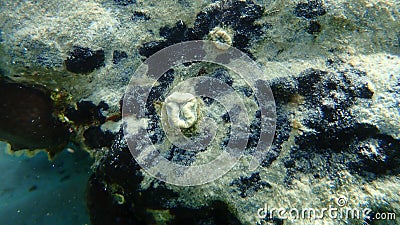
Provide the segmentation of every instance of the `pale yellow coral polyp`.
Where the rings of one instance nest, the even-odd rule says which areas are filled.
[[[165,106],[169,124],[174,127],[183,128],[188,128],[194,125],[198,118],[197,113],[197,108],[198,106],[196,97],[189,93],[175,92],[168,96],[165,100]]]
[[[232,45],[232,38],[230,32],[219,27],[216,27],[212,30],[211,30],[209,34],[212,41],[214,41],[215,47],[221,50],[225,50],[229,49]]]

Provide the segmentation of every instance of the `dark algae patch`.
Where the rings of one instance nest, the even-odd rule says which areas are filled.
[[[309,1],[305,2],[298,3],[296,7],[295,6],[294,14],[298,17],[302,17],[308,19],[314,19],[318,17],[326,14],[326,10],[324,5],[322,1],[320,0],[307,0]]]
[[[67,70],[71,72],[81,74],[85,74],[93,72],[94,70],[99,68],[105,65],[105,54],[103,50],[102,49],[94,51],[91,49],[86,47],[74,46],[73,50],[69,52],[69,56],[68,57],[64,62]]]
[[[135,0],[114,0],[114,1],[117,5],[126,6],[133,4],[137,1]]]
[[[266,188],[272,188],[272,186],[266,181],[262,180],[260,175],[259,172],[255,172],[249,177],[241,177],[232,181],[230,185],[232,186],[236,186],[240,192],[240,196],[243,198],[254,195],[254,193],[260,190],[262,190]]]
[[[113,53],[113,58],[112,60],[113,64],[117,64],[122,60],[126,58],[128,58],[128,57],[127,53],[123,51],[115,50]]]
[[[115,137],[113,133],[112,132],[108,130],[104,131],[99,127],[101,126],[92,126],[85,130],[85,131],[83,135],[85,139],[84,143],[89,147],[92,148],[110,147]]]
[[[377,174],[399,174],[400,157],[398,157],[400,142],[388,135],[381,134],[376,126],[366,123],[359,123],[349,110],[357,101],[370,101],[374,93],[368,87],[366,74],[360,70],[349,69],[332,73],[319,70],[310,69],[305,71],[298,78],[280,78],[273,81],[271,85],[277,104],[277,112],[282,105],[289,104],[290,99],[300,95],[303,100],[298,109],[305,117],[299,123],[307,127],[307,131],[303,130],[295,139],[296,146],[292,146],[290,156],[284,160],[284,165],[287,169],[286,181],[290,183],[297,173],[312,173],[315,178],[329,177],[334,179],[340,170],[346,169],[353,173],[368,176],[368,171]],[[279,128],[279,117],[277,127],[277,134],[280,135]],[[275,138],[274,143],[281,139]]]
[[[311,21],[309,24],[309,25],[306,30],[307,32],[307,33],[315,35],[321,32],[322,30],[322,26],[316,21]]]
[[[93,102],[89,101],[81,100],[83,101],[80,101],[76,104],[76,108],[69,106],[66,111],[66,116],[77,125],[101,124],[102,124],[106,121],[106,117],[102,114],[102,110],[106,110],[110,107],[103,101],[102,101],[97,105],[96,106]]]

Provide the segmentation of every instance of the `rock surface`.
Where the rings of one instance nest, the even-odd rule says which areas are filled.
[[[345,198],[347,207],[372,208],[368,216],[357,219],[334,219],[327,217],[317,220],[321,224],[345,223],[352,224],[398,224],[400,219],[380,221],[373,218],[378,213],[400,213],[400,189],[398,176],[400,172],[400,4],[397,0],[373,2],[364,0],[346,1],[271,1],[267,0],[251,1],[123,1],[105,0],[85,1],[0,1],[0,103],[5,110],[0,110],[0,138],[9,142],[13,150],[42,148],[56,153],[69,141],[87,150],[95,159],[92,176],[88,182],[87,203],[93,225],[116,224],[308,224],[307,220],[281,219],[276,215],[262,219],[257,216],[257,210],[266,205],[272,208],[320,208],[338,207],[337,199]],[[192,187],[179,187],[158,181],[142,170],[133,158],[122,136],[121,123],[121,100],[133,73],[145,59],[162,48],[187,40],[219,40],[228,44],[231,37],[233,46],[243,51],[269,72],[259,80],[269,84],[274,95],[277,115],[275,137],[271,147],[263,157],[262,164],[254,172],[248,169],[249,157],[259,139],[259,113],[255,110],[250,113],[250,136],[245,155],[226,175],[210,183]],[[157,104],[165,99],[165,94],[183,79],[203,75],[213,77],[232,87],[251,103],[253,92],[230,72],[219,68],[192,63],[170,70],[161,77],[153,88],[146,109],[153,116],[147,126],[152,143],[165,143],[165,135],[158,124]],[[163,153],[167,159],[185,165],[197,164],[208,158],[207,151],[189,152],[170,145]],[[26,142],[19,141],[35,131],[33,124],[22,127],[22,121],[10,131],[11,123],[5,116],[16,118],[42,119],[38,124],[50,129],[41,129],[37,135],[45,137],[39,141],[34,137]],[[226,112],[220,113],[218,103],[208,98],[202,98],[204,108],[214,108],[213,114],[224,132],[228,132],[231,119]],[[3,79],[22,90],[4,91],[10,87]],[[7,109],[11,100],[16,103],[16,112]],[[32,99],[25,97],[28,90],[36,93]],[[216,26],[224,34],[214,38]],[[224,145],[225,133],[216,138]]]

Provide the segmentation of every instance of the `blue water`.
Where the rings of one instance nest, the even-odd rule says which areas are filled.
[[[76,149],[74,154],[65,150],[52,161],[49,161],[46,154],[42,152],[31,158],[24,156],[13,156],[5,153],[5,144],[0,141],[0,169],[1,173],[0,188],[0,225],[47,225],[62,224],[69,225],[90,224],[85,203],[85,192],[87,181],[90,175],[90,168],[92,161],[86,152]]]

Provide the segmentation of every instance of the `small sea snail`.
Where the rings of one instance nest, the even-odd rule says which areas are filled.
[[[184,128],[189,128],[194,125],[198,118],[198,101],[195,96],[189,93],[175,92],[166,98],[164,104],[166,111],[168,122],[171,127]]]

